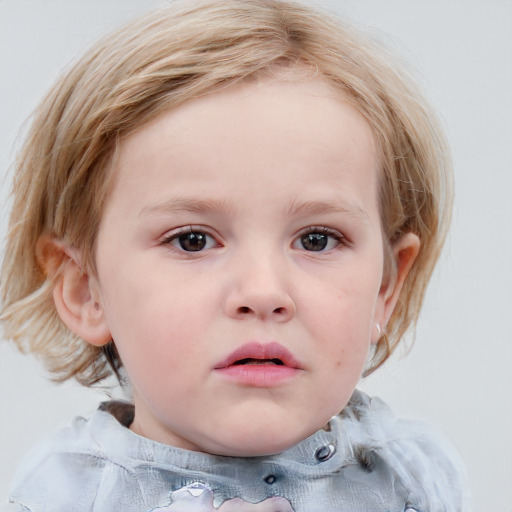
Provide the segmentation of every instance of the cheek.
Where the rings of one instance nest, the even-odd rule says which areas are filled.
[[[198,336],[200,332],[207,327],[203,325],[207,314],[206,307],[211,300],[201,304],[200,297],[190,291],[190,287],[180,287],[177,283],[159,277],[159,272],[141,271],[135,273],[125,272],[119,267],[116,272],[109,275],[103,282],[104,307],[108,325],[121,357],[128,371],[133,367],[133,371],[144,371],[145,367],[149,368],[159,366],[178,367],[179,358],[175,355],[187,353],[193,356],[195,347],[189,340]]]
[[[314,341],[322,372],[328,375],[326,392],[330,397],[332,388],[339,390],[351,390],[357,383],[365,367],[370,347],[375,308],[377,301],[379,285],[377,279],[358,278],[353,275],[348,275],[317,288],[314,301],[310,300],[310,307],[303,306],[303,324],[307,326]],[[310,292],[316,289],[310,287]],[[335,395],[332,400],[338,400]]]
[[[306,305],[302,309],[309,317],[308,323],[330,334],[330,338],[337,336],[341,336],[346,339],[360,339],[363,333],[369,334],[378,298],[380,285],[376,279],[359,279],[353,275],[333,279],[328,283],[322,283],[318,286],[304,286],[305,292],[300,292],[303,296],[302,302]]]
[[[184,313],[176,304],[166,307],[157,300],[136,305],[136,310],[117,317],[117,329],[112,330],[113,338],[122,361],[133,387],[153,403],[156,397],[165,396],[165,400],[178,400],[182,396],[186,396],[194,380],[190,377],[195,373],[197,377],[201,370],[199,366],[194,366],[193,362],[201,359],[200,348],[195,341],[199,327],[190,315],[184,319]]]

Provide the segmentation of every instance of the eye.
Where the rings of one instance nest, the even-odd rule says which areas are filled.
[[[334,249],[343,243],[344,238],[341,234],[332,231],[326,228],[311,228],[306,232],[302,233],[298,239],[294,242],[293,247],[295,248],[302,249],[309,251],[319,252]]]
[[[190,229],[185,232],[182,231],[174,234],[172,234],[165,238],[164,243],[168,244],[180,250],[187,252],[197,252],[214,247],[218,245],[213,237],[203,231]]]

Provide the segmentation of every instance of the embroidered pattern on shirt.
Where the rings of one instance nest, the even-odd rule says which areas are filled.
[[[197,482],[184,487],[171,493],[171,501],[169,506],[154,509],[149,512],[295,512],[289,501],[282,497],[270,497],[258,503],[250,503],[239,497],[225,500],[219,508],[214,508],[214,494],[207,486],[201,483]]]

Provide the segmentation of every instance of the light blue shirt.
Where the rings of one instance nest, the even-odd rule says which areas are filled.
[[[90,419],[78,418],[28,457],[15,479],[6,512],[215,512],[319,512],[466,512],[470,510],[464,470],[452,447],[429,427],[420,423],[396,419],[384,403],[356,391],[348,406],[324,428],[282,454],[266,457],[234,458],[189,451],[158,443],[137,435],[124,426],[109,412],[99,410]]]

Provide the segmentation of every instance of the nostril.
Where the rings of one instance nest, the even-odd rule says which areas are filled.
[[[286,313],[286,308],[282,307],[281,307],[274,309],[274,313],[279,314],[277,315],[284,314]]]
[[[238,310],[240,314],[246,314],[251,312],[250,308],[245,306],[241,306],[243,307],[239,307]]]

